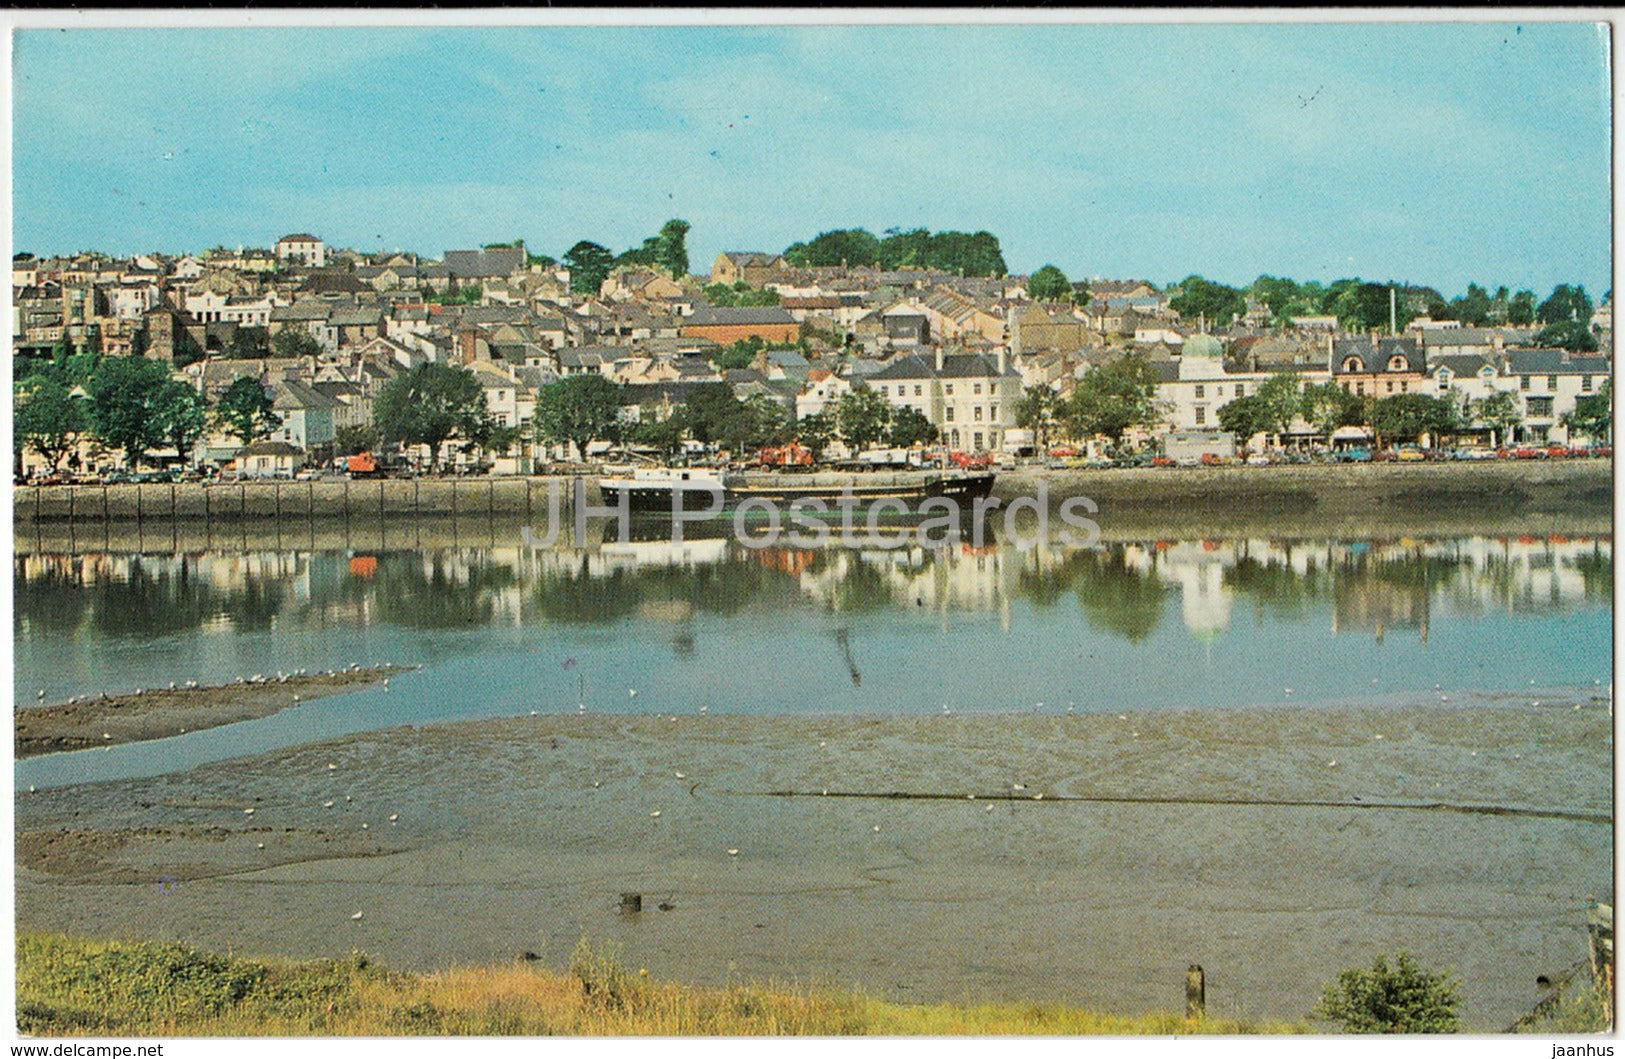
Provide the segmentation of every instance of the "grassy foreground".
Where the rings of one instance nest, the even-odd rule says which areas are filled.
[[[20,1032],[32,1035],[148,1036],[631,1035],[1150,1035],[1314,1032],[1307,1026],[1220,1019],[1186,1020],[1174,1012],[1122,1018],[1058,1005],[903,1005],[851,993],[819,992],[759,985],[707,988],[657,982],[583,943],[565,974],[522,963],[414,975],[383,969],[358,954],[346,960],[299,962],[224,957],[175,943],[90,941],[61,935],[20,933],[17,939],[17,1014]]]

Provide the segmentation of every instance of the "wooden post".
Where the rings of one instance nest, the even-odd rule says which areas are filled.
[[[620,896],[620,902],[619,909],[622,914],[635,913],[641,912],[642,905],[641,894],[624,892]]]
[[[1190,1020],[1198,1020],[1205,1017],[1205,976],[1201,965],[1191,964],[1188,969],[1186,979],[1186,1018]]]
[[[136,506],[138,537],[138,543],[141,537],[142,533],[143,510],[142,512],[142,485],[137,481]]]

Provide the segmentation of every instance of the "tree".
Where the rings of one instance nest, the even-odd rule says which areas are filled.
[[[270,342],[273,357],[311,357],[321,354],[321,346],[308,331],[292,328],[281,330]]]
[[[1216,326],[1229,325],[1234,318],[1246,313],[1246,300],[1240,290],[1207,280],[1199,275],[1191,275],[1180,284],[1181,293],[1170,300],[1169,305],[1185,320],[1205,319]]]
[[[867,230],[859,229],[825,231],[806,243],[795,243],[786,248],[784,255],[789,264],[799,268],[810,267],[865,266],[877,264],[880,256],[880,240]]]
[[[174,447],[182,463],[189,463],[192,450],[205,431],[207,423],[207,405],[201,393],[189,383],[172,377],[165,384],[160,394],[163,434]]]
[[[1397,327],[1403,328],[1414,315],[1410,307],[1396,297],[1396,286],[1355,280],[1338,280],[1328,290],[1322,307],[1337,316],[1341,325],[1348,330],[1372,331],[1387,330],[1391,316]]]
[[[1234,398],[1218,409],[1217,417],[1221,429],[1235,435],[1244,442],[1259,433],[1270,433],[1271,427],[1267,405],[1261,395],[1255,394]]]
[[[431,471],[438,465],[440,449],[453,435],[470,440],[483,432],[487,409],[483,390],[472,372],[459,366],[426,362],[389,381],[376,398],[374,419],[385,441],[429,446]]]
[[[239,326],[235,331],[227,348],[228,355],[235,359],[261,359],[270,355],[270,342],[265,327]]]
[[[754,394],[739,404],[737,411],[721,424],[719,440],[729,451],[740,452],[754,449],[780,441],[787,426],[787,414],[780,403],[763,394]]]
[[[1305,314],[1314,307],[1306,302],[1299,286],[1289,278],[1278,278],[1262,273],[1246,291],[1252,298],[1265,305],[1275,322],[1284,324],[1294,315]]]
[[[1559,321],[1547,325],[1540,330],[1535,337],[1535,343],[1540,346],[1561,348],[1574,352],[1595,352],[1599,347],[1597,336],[1592,332],[1588,323],[1580,321]]]
[[[1466,413],[1471,419],[1492,429],[1492,444],[1505,444],[1512,436],[1512,432],[1523,421],[1516,397],[1511,391],[1498,391],[1471,403]]]
[[[668,462],[681,449],[686,430],[681,408],[664,418],[653,418],[640,421],[632,432],[632,440],[639,444],[656,448]]]
[[[1300,401],[1301,413],[1329,443],[1333,433],[1340,427],[1356,425],[1363,420],[1363,401],[1332,381],[1307,387],[1301,396]]]
[[[620,387],[602,375],[583,374],[570,376],[546,385],[538,392],[534,415],[534,423],[537,439],[545,443],[567,443],[574,446],[580,457],[585,458],[589,442],[603,438],[614,430],[620,419]]]
[[[1262,430],[1284,437],[1295,417],[1300,414],[1302,407],[1298,376],[1292,372],[1275,372],[1259,386],[1256,396],[1260,399]]]
[[[687,221],[679,219],[669,219],[660,229],[655,263],[675,278],[681,278],[688,275],[689,265],[688,253],[686,249],[686,235],[691,227]]]
[[[859,381],[837,401],[835,415],[836,426],[843,441],[854,451],[860,451],[871,446],[885,434],[893,412],[887,400],[866,383]]]
[[[798,420],[795,426],[797,443],[808,449],[815,461],[820,461],[826,448],[835,435],[834,425],[828,414],[820,412],[805,416]]]
[[[336,455],[347,456],[371,451],[378,447],[379,438],[377,428],[369,424],[351,424],[339,428],[335,431],[334,450]]]
[[[132,357],[106,358],[98,367],[90,383],[91,418],[95,434],[111,447],[122,449],[130,466],[137,466],[147,451],[160,445],[165,439],[163,391],[170,378],[170,370],[158,361]]]
[[[273,411],[273,399],[256,377],[243,376],[234,380],[218,398],[214,411],[215,419],[227,433],[238,438],[245,445],[268,435],[282,423],[281,417]]]
[[[917,409],[904,406],[893,411],[887,435],[889,444],[893,446],[907,448],[923,444],[933,444],[939,439],[940,433],[938,428],[930,419]]]
[[[1488,293],[1476,284],[1470,283],[1465,295],[1456,299],[1452,304],[1456,319],[1466,326],[1473,327],[1482,327],[1488,322],[1492,305]]]
[[[1508,323],[1515,326],[1526,326],[1535,322],[1536,310],[1536,295],[1530,290],[1521,290],[1512,297],[1508,305]]]
[[[1391,968],[1385,956],[1378,956],[1369,971],[1357,968],[1343,971],[1336,982],[1326,986],[1315,1010],[1318,1016],[1337,1023],[1348,1033],[1444,1033],[1460,1031],[1460,1022],[1454,1010],[1459,1002],[1459,988],[1448,973],[1433,974],[1416,964],[1408,953],[1400,952]]]
[[[1074,437],[1104,436],[1119,443],[1124,433],[1132,427],[1151,425],[1160,413],[1155,397],[1158,380],[1146,357],[1135,354],[1125,354],[1089,370],[1079,381],[1072,396],[1060,409],[1060,417]]]
[[[1562,421],[1571,434],[1583,435],[1594,443],[1607,441],[1611,427],[1611,380],[1605,379],[1596,393],[1578,398],[1575,408],[1564,415]]]
[[[1041,450],[1047,448],[1050,432],[1055,427],[1059,397],[1051,387],[1040,385],[1026,390],[1016,403],[1014,411],[1017,426],[1032,432],[1036,447]]]
[[[614,264],[614,256],[607,247],[582,239],[565,252],[562,262],[571,272],[571,291],[578,294],[597,295]]]
[[[685,423],[692,437],[703,444],[720,443],[735,417],[741,414],[741,404],[728,384],[719,381],[696,384],[688,393],[685,410]]]
[[[1028,281],[1027,290],[1029,298],[1035,301],[1060,301],[1071,302],[1074,294],[1072,286],[1065,274],[1057,267],[1051,264],[1046,264],[1031,275]]]
[[[1548,299],[1540,304],[1536,313],[1537,320],[1543,324],[1566,322],[1577,322],[1589,325],[1593,310],[1593,303],[1581,285],[1558,284]]]
[[[705,286],[702,291],[705,297],[713,306],[723,307],[775,306],[781,304],[781,298],[777,290],[752,288],[743,281],[737,281],[731,286],[720,283]]]
[[[64,458],[73,450],[88,429],[89,419],[85,403],[55,372],[41,371],[14,380],[13,422],[15,447],[19,452],[27,447],[45,460],[53,471],[59,468]]]
[[[1435,436],[1456,431],[1460,426],[1457,409],[1451,401],[1424,394],[1406,393],[1381,398],[1371,403],[1369,418],[1371,426],[1378,439],[1415,440],[1425,433]]]

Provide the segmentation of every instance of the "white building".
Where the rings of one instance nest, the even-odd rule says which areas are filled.
[[[1174,431],[1204,431],[1217,429],[1219,409],[1239,397],[1256,395],[1261,385],[1272,376],[1267,372],[1230,373],[1224,367],[1222,347],[1217,339],[1207,333],[1193,336],[1184,343],[1177,368],[1177,376],[1159,383],[1156,398],[1165,405],[1163,423]],[[1291,369],[1298,375],[1300,392],[1307,386],[1331,381],[1330,367],[1317,367],[1309,370],[1298,368]],[[1309,425],[1299,420],[1293,428],[1310,431]]]
[[[1007,434],[1016,427],[1015,408],[1021,394],[1021,377],[1009,364],[1002,348],[991,358],[974,353],[947,354],[939,346],[933,354],[898,356],[866,381],[895,408],[914,408],[940,429],[942,440],[952,448],[974,451],[998,451],[1012,443]]]
[[[318,268],[325,266],[327,259],[325,244],[316,236],[302,233],[297,233],[284,236],[275,243],[274,251],[277,260],[282,263]]]

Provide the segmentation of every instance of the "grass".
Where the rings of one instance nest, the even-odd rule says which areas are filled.
[[[359,954],[348,959],[299,962],[225,957],[174,943],[93,941],[56,934],[19,934],[17,941],[17,1017],[21,1033],[42,1036],[466,1036],[1009,1035],[1160,1035],[1312,1032],[1309,1026],[1213,1019],[1190,1021],[1173,1012],[1120,1017],[1059,1005],[902,1005],[855,993],[812,991],[766,985],[709,988],[659,982],[623,966],[615,950],[580,944],[566,973],[520,963],[412,975],[379,967]]]

